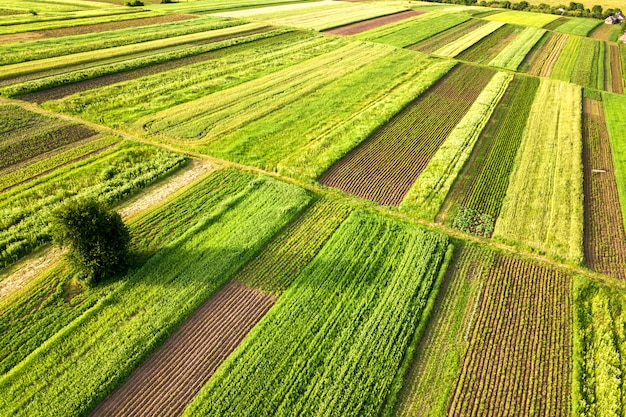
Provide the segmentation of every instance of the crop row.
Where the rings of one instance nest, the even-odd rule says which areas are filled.
[[[544,29],[540,29],[529,27],[520,34],[499,53],[488,65],[516,71],[526,56],[540,39],[544,36],[546,32]]]
[[[624,380],[626,369],[623,353],[623,347],[626,342],[626,338],[623,330],[626,325],[626,298],[623,289],[599,284],[580,277],[576,281],[575,291],[574,324],[574,338],[573,390],[572,394],[573,412],[577,415],[593,417],[608,416],[622,416],[626,410]]]
[[[278,297],[286,291],[301,270],[308,265],[327,241],[350,213],[350,208],[333,201],[323,199],[315,203],[265,247],[259,256],[246,265],[233,279],[242,282],[250,287],[259,289],[265,293]]]
[[[385,406],[392,408],[426,321],[451,253],[446,237],[364,212],[353,212],[312,261],[297,277],[290,288],[209,381],[186,410],[184,416],[199,415],[241,416],[258,415],[326,415],[333,413],[346,416],[376,415]]]
[[[457,66],[429,90],[332,167],[320,179],[321,183],[383,204],[394,205],[399,204],[440,146],[463,117],[493,75],[493,71],[476,67]]]
[[[116,84],[78,93],[64,98],[46,103],[45,106],[56,111],[78,115],[86,119],[118,127],[135,122],[139,118],[227,89],[269,73],[273,73],[291,66],[334,50],[345,44],[344,40],[328,38],[297,32],[291,32],[283,35],[274,36],[256,41],[214,51],[201,62]]]
[[[450,405],[448,416],[463,416],[501,415],[506,416],[527,415],[531,409],[538,415],[564,416],[569,414],[571,386],[571,278],[563,273],[526,261],[497,254],[485,280],[469,334],[469,348],[462,362],[462,369]]]
[[[414,45],[439,33],[443,32],[464,22],[470,19],[469,16],[461,14],[446,14],[434,12],[435,13],[429,13],[393,24],[387,25],[364,32],[354,37],[361,40],[377,42],[399,47],[406,47]]]
[[[619,198],[608,133],[604,117],[604,110],[601,102],[585,98],[583,106],[583,148],[585,207],[585,259],[587,266],[599,272],[626,280],[626,236],[619,203]]]
[[[12,165],[19,163],[53,150],[95,135],[95,131],[80,125],[74,125],[52,118],[38,115],[15,106],[0,106],[0,125],[7,125],[11,123],[11,119],[16,119],[28,122],[20,127],[15,127],[11,130],[5,129],[0,134],[0,170]]]
[[[456,40],[470,33],[480,27],[486,24],[486,21],[477,19],[471,19],[471,20],[458,24],[443,32],[408,48],[410,49],[426,53],[431,53]]]
[[[302,189],[264,177],[249,178],[247,184],[238,190],[230,188],[225,196],[214,204],[204,206],[174,239],[165,237],[167,243],[142,265],[117,281],[117,289],[102,297],[87,311],[63,327],[40,347],[0,378],[0,411],[4,414],[25,415],[56,415],[73,416],[86,414],[119,384],[187,318],[265,245],[268,241],[309,203],[311,197]],[[212,190],[201,186],[200,195],[210,195]]]
[[[490,35],[481,40],[458,55],[457,59],[479,63],[489,62],[494,57],[509,43],[515,40],[521,28],[511,25],[505,24]]]
[[[539,83],[538,79],[530,77],[514,79],[505,96],[496,109],[489,124],[482,134],[464,173],[459,177],[459,181],[451,192],[452,202],[461,207],[467,207],[497,219],[499,215],[502,203],[508,187],[510,174],[521,142],[526,124]]]
[[[146,55],[153,52],[182,46],[196,42],[209,43],[215,40],[221,40],[225,36],[232,35],[249,30],[262,27],[262,24],[251,23],[226,28],[156,40],[93,51],[83,52],[69,55],[43,59],[34,62],[24,62],[0,67],[0,79],[4,80],[46,71],[65,68],[69,66],[76,66],[82,64],[88,64],[93,65],[94,62],[107,62],[107,60],[118,59],[138,54]]]
[[[204,146],[200,150],[217,156],[266,169],[292,173],[313,181],[332,165],[400,110],[415,97],[424,91],[450,69],[455,64],[429,57],[417,56],[413,52],[397,49],[382,57],[295,101],[290,104]]]
[[[169,50],[157,50],[147,54],[140,53],[128,55],[116,60],[107,60],[88,65],[69,65],[55,70],[32,74],[12,80],[7,86],[0,88],[0,94],[11,97],[22,96],[27,94],[63,86],[110,75],[128,72],[134,70],[152,67],[162,64],[193,57],[197,57],[230,47],[244,44],[284,34],[287,30],[267,30],[270,28],[252,26],[252,28],[243,25],[238,27],[243,31],[220,36],[205,44],[188,44]]]
[[[480,299],[484,282],[493,261],[494,253],[474,245],[465,245],[458,249],[443,281],[439,296],[441,301],[433,310],[433,315],[426,329],[423,340],[416,354],[416,358],[408,374],[400,398],[397,415],[404,416],[443,416],[447,414],[448,406],[461,370],[462,361],[469,346],[469,335]]]
[[[0,196],[0,265],[7,266],[34,249],[50,241],[50,227],[49,222],[52,211],[69,198],[93,197],[111,205],[136,192],[150,183],[180,167],[186,160],[183,156],[149,146],[124,143],[94,158],[89,158],[74,165],[67,166],[8,192]]]
[[[67,55],[116,47],[145,42],[231,27],[243,24],[243,22],[213,18],[200,18],[134,28],[130,28],[50,39],[38,40],[27,42],[23,42],[0,46],[2,53],[0,60],[0,65],[6,65]]]
[[[542,47],[532,53],[532,57],[530,57],[527,70],[529,74],[544,77],[549,77],[552,73],[554,67],[561,54],[561,53],[569,38],[567,35],[550,33],[548,39]]]
[[[558,59],[550,76],[551,78],[574,83],[583,86],[598,89],[604,89],[605,65],[605,43],[594,40],[593,39],[570,36],[567,41]]]
[[[608,127],[613,163],[617,184],[622,215],[625,224],[626,226],[626,164],[623,162],[626,161],[626,129],[623,127],[626,126],[626,99],[624,96],[611,94],[603,94],[603,102],[607,127]]]
[[[405,197],[400,207],[404,211],[426,218],[433,219],[439,211],[453,183],[472,152],[474,146],[496,107],[513,78],[512,74],[501,72],[497,72],[477,97],[465,115],[451,132],[430,160]]]
[[[455,57],[465,50],[506,24],[505,23],[497,22],[490,22],[450,43],[434,51],[433,54],[451,58]]]
[[[622,33],[620,25],[609,25],[603,24],[598,26],[590,32],[588,36],[594,39],[607,41],[612,42],[617,42]]]
[[[582,94],[580,86],[542,79],[534,101],[513,170],[498,222],[495,227],[494,236],[510,243],[517,243],[562,259],[578,262],[583,260],[583,240],[582,139],[581,132]]]
[[[611,43],[606,44],[605,69],[605,90],[615,93],[622,94],[624,93],[624,80],[621,60],[620,55],[619,45]]]
[[[37,177],[47,174],[63,166],[91,156],[97,153],[101,152],[118,143],[121,139],[118,136],[108,135],[103,136],[97,135],[85,139],[47,153],[42,154],[16,166],[12,166],[0,171],[0,191],[4,191]]]
[[[145,361],[110,395],[92,412],[89,416],[156,415],[163,417],[172,417],[179,416],[204,384],[221,364],[229,354],[233,352],[248,333],[274,304],[275,300],[270,296],[239,283],[232,281],[226,284],[203,304],[168,338],[166,342]]]
[[[383,45],[369,44],[354,42],[323,55],[217,93],[176,106],[138,120],[136,126],[152,136],[167,137],[184,142],[206,143],[222,135],[236,130],[248,123],[272,112],[373,61],[391,53],[393,49]],[[334,71],[328,71],[328,67],[333,67]]]

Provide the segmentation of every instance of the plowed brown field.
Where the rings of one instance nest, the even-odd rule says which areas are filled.
[[[438,82],[425,93],[327,171],[318,181],[322,184],[337,188],[354,195],[386,205],[394,206],[399,204],[442,143],[463,117],[494,73],[491,69],[459,65]]]
[[[202,305],[180,328],[114,392],[95,409],[91,416],[179,416],[200,389],[217,368],[236,347],[252,328],[274,304],[274,298],[236,282],[232,282],[227,284]]]
[[[356,34],[384,25],[396,22],[415,16],[426,13],[425,12],[411,10],[389,15],[383,16],[335,28],[324,31],[327,33],[346,36]]]
[[[497,254],[485,283],[468,350],[449,410],[449,416],[567,416],[570,412],[571,380],[571,278],[564,274],[533,263]]]
[[[620,207],[617,185],[614,172],[608,133],[603,114],[602,104],[596,100],[585,99],[583,107],[583,154],[584,176],[585,210],[585,226],[584,243],[585,259],[588,266],[596,271],[614,276],[626,280],[626,233],[624,229]]]

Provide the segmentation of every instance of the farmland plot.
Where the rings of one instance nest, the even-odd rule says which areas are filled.
[[[0,265],[7,266],[36,248],[50,241],[50,227],[49,222],[52,211],[69,198],[95,197],[110,206],[118,202],[149,184],[175,170],[185,163],[187,159],[180,155],[150,146],[124,142],[119,145],[91,158],[69,165],[0,195],[0,215],[2,219],[0,226]]]
[[[604,117],[604,110],[601,102],[585,98],[583,108],[583,149],[585,201],[585,259],[588,266],[597,271],[619,278],[626,279],[626,236],[619,203],[619,195],[613,165],[608,132]]]
[[[461,14],[449,14],[433,12],[397,23],[370,30],[355,36],[355,38],[366,41],[371,41],[401,47],[407,47],[414,45],[439,33],[447,30],[469,20],[469,16]]]
[[[602,21],[595,19],[586,19],[574,18],[556,28],[555,31],[557,32],[581,36],[587,36],[591,31],[602,23]]]
[[[570,36],[563,49],[554,67],[550,78],[575,83],[582,86],[600,89],[604,89],[604,50],[605,46],[604,42],[599,42],[592,39]]]
[[[516,71],[526,56],[538,41],[543,37],[546,32],[545,30],[530,27],[526,29],[502,50],[488,65],[498,67]]]
[[[532,75],[544,77],[549,77],[552,73],[554,67],[561,54],[562,51],[568,41],[569,37],[564,34],[550,34],[548,39],[544,45],[538,50],[531,54],[528,64],[528,68],[527,72]]]
[[[623,330],[626,323],[625,310],[626,300],[623,288],[612,287],[577,277],[575,282],[574,335],[574,361],[572,401],[574,414],[594,417],[623,415],[626,410],[624,399],[625,392],[623,381],[626,368],[623,351],[626,340]]]
[[[517,11],[509,11],[483,17],[487,20],[519,25],[536,27],[540,28],[560,18],[558,15],[543,14]]]
[[[455,216],[459,208],[470,208],[497,220],[508,187],[510,174],[523,136],[526,123],[539,83],[538,78],[526,77],[517,77],[511,83],[505,95],[496,108],[491,119],[481,135],[473,153],[450,193],[442,211],[444,217]]]
[[[0,345],[2,348],[0,358],[0,374],[4,374],[14,367],[48,339],[96,304],[101,299],[118,290],[124,282],[120,280],[110,280],[88,291],[73,282],[74,274],[66,265],[61,264],[35,279],[32,285],[23,290],[16,296],[1,305]],[[129,226],[131,233],[131,251],[133,255],[133,265],[141,265],[172,241],[177,239],[206,211],[206,207],[216,206],[219,202],[244,189],[252,178],[232,170],[221,170],[210,173],[206,179],[181,192],[178,197],[167,202],[160,208],[130,221]]]
[[[57,87],[61,92],[70,91],[60,97],[82,90],[80,84],[87,85],[86,90],[90,84],[84,81],[107,76],[118,76],[112,81],[122,81],[133,78],[134,74],[140,69],[149,74],[153,71],[159,72],[159,67],[171,68],[195,59],[202,61],[203,56],[209,56],[214,52],[236,45],[240,45],[285,34],[289,30],[272,30],[268,27],[240,25],[236,31],[228,31],[207,41],[193,44],[185,44],[171,48],[159,49],[145,53],[141,51],[118,59],[100,61],[90,64],[68,65],[54,70],[38,72],[3,82],[7,85],[0,89],[0,94],[11,97],[22,96],[32,93]],[[107,85],[112,83],[105,80],[101,85]],[[97,87],[99,81],[94,81]]]
[[[397,416],[443,416],[447,414],[449,402],[456,386],[465,354],[470,345],[470,332],[481,297],[485,279],[493,262],[494,253],[476,246],[465,245],[459,249],[448,269],[442,285],[439,301],[433,309],[433,316],[427,327],[423,338],[418,348],[415,360],[408,374],[401,394],[397,412]]]
[[[248,177],[248,183],[241,189],[232,191],[185,225],[183,233],[167,243],[141,266],[119,282],[118,290],[101,299],[88,311],[70,323],[38,349],[0,378],[0,408],[3,414],[25,415],[84,415],[120,383],[188,317],[249,260],[281,229],[309,203],[311,197],[302,189],[264,177]],[[211,192],[204,187],[204,194]]]
[[[430,53],[443,47],[463,36],[467,35],[476,29],[487,24],[486,20],[472,19],[470,20],[452,27],[449,29],[441,33],[423,41],[408,48],[410,49],[426,53]]]
[[[141,119],[136,123],[136,127],[155,137],[173,138],[179,142],[201,144],[238,129],[248,123],[287,105],[337,79],[391,53],[393,49],[387,46],[354,42],[346,45],[336,50],[285,69],[237,86],[169,109]],[[326,69],[332,65],[337,69],[331,72]]]
[[[313,260],[298,276],[291,287],[210,380],[183,415],[206,415],[237,416],[256,415],[260,409],[267,415],[324,415],[331,412],[347,416],[375,415],[387,405],[392,407],[421,332],[415,330],[424,324],[432,305],[432,294],[439,287],[451,250],[446,257],[447,238],[372,214],[353,212]]]
[[[488,62],[500,52],[500,50],[517,37],[520,30],[520,27],[506,24],[479,42],[475,44],[457,56],[457,59],[465,61],[470,61],[478,63]]]
[[[413,10],[412,10],[402,12],[375,18],[330,29],[324,32],[344,36],[353,35],[376,28],[380,26],[388,25],[400,21],[422,14],[424,13]]]
[[[583,216],[581,111],[582,107],[582,93],[580,87],[555,81],[542,80],[533,104],[498,221],[493,236],[510,243],[520,244],[551,256],[580,263],[583,259]]]
[[[455,64],[402,50],[395,51],[345,76],[310,94],[235,131],[215,140],[200,148],[202,152],[243,163],[281,172],[311,180],[316,178],[400,110],[410,101],[426,90],[447,72]]]
[[[201,61],[196,63],[88,91],[80,92],[62,99],[46,103],[46,107],[62,112],[78,115],[83,118],[117,127],[123,127],[136,121],[140,118],[211,94],[284,69],[332,51],[346,44],[342,39],[333,39],[300,32],[292,32],[214,51]]]
[[[349,193],[387,205],[398,205],[444,141],[458,124],[495,73],[491,70],[475,67],[458,66],[444,78],[385,125],[326,172],[319,180],[322,184],[338,188]]]
[[[465,50],[506,24],[505,23],[497,22],[490,22],[465,35],[449,44],[438,49],[432,52],[433,54],[451,58],[456,56]]]
[[[622,64],[619,53],[619,46],[613,43],[605,44],[608,49],[606,54],[605,73],[605,90],[615,93],[622,94],[624,93],[624,79],[622,75]]]
[[[588,36],[594,39],[608,41],[613,42],[617,42],[618,38],[622,33],[621,28],[617,25],[611,25],[603,24],[598,26],[590,32]]]
[[[480,299],[469,335],[469,346],[449,409],[448,416],[477,416],[486,415],[517,416],[521,415],[566,416],[570,414],[571,373],[571,278],[564,274],[530,262],[497,254],[481,289]]]
[[[626,120],[626,99],[622,96],[610,94],[603,94],[603,100],[604,108],[611,146],[611,151],[621,206],[622,214],[626,225],[626,148],[625,144]]]
[[[469,157],[478,138],[513,78],[512,74],[499,72],[495,75],[478,96],[466,114],[448,136],[428,163],[407,194],[400,206],[402,210],[421,217],[434,219],[458,174]]]

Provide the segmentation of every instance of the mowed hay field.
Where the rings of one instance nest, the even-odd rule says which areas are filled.
[[[533,416],[626,416],[623,307],[626,303],[626,44],[616,42],[619,28],[594,19],[449,4],[397,1],[190,0],[171,3],[149,0],[132,8],[117,0],[8,0],[0,4],[0,416]],[[131,235],[126,270],[97,283],[87,283],[52,239],[52,218],[63,204],[92,199],[121,214]]]

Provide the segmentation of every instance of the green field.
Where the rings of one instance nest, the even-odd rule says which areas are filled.
[[[626,222],[626,44],[616,42],[620,29],[599,19],[516,11],[525,4],[464,5],[414,1],[144,0],[145,5],[129,7],[124,0],[6,0],[0,4],[0,416],[354,416],[363,417],[542,416],[597,417],[626,415],[624,376],[626,371],[624,230]],[[98,268],[121,271],[96,282],[87,280],[75,256],[53,239],[55,215],[67,204],[96,199],[125,222],[131,237],[123,268],[101,261]],[[105,226],[101,236],[87,235],[89,243],[115,233]],[[97,243],[91,253],[102,254],[109,248]]]

